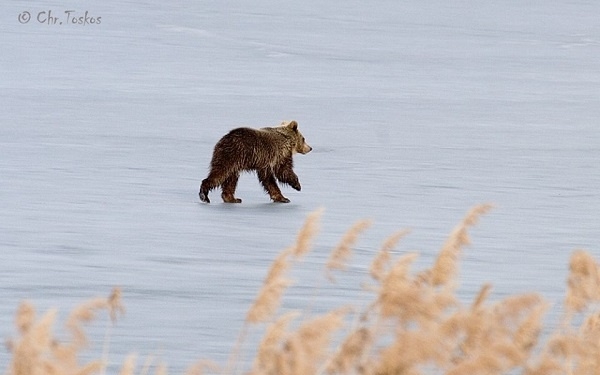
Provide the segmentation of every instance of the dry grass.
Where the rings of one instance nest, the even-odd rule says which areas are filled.
[[[280,303],[281,298],[285,290],[292,282],[286,278],[285,272],[290,268],[290,262],[289,258],[291,253],[288,249],[279,255],[274,262],[269,270],[268,274],[258,295],[248,311],[246,318],[246,323],[253,323],[266,322],[275,314]]]
[[[464,305],[456,298],[457,278],[460,256],[470,241],[468,231],[492,206],[483,205],[473,208],[452,232],[431,267],[418,272],[411,269],[418,254],[410,253],[394,255],[393,250],[408,231],[399,231],[385,240],[368,270],[374,283],[372,302],[360,311],[345,306],[317,316],[307,311],[278,313],[284,293],[291,282],[288,277],[289,269],[311,249],[322,210],[311,214],[297,236],[296,242],[275,259],[254,302],[248,310],[240,336],[234,347],[228,364],[222,368],[206,360],[189,367],[188,374],[306,375],[311,374],[411,375],[424,374],[523,374],[527,375],[580,374],[600,374],[600,266],[590,254],[581,250],[574,251],[570,261],[567,293],[564,300],[565,313],[560,325],[554,329],[547,327],[548,340],[540,341],[544,314],[550,306],[537,294],[514,295],[491,303],[492,286],[484,284],[470,303]],[[38,317],[33,306],[25,301],[19,306],[15,321],[19,336],[9,344],[12,359],[7,375],[100,374],[105,372],[106,358],[86,363],[79,363],[79,354],[89,343],[82,326],[94,319],[99,311],[107,311],[113,322],[123,310],[118,288],[107,298],[94,299],[73,310],[64,324],[71,340],[60,342],[53,334],[57,313],[51,310]],[[344,236],[332,253],[325,267],[326,271],[343,270],[350,259],[351,251],[359,236],[369,225],[369,221],[359,221]],[[151,358],[138,370],[135,355],[130,355],[123,363],[119,374],[167,374],[167,367],[161,364],[153,365]],[[252,361],[243,361],[241,351],[251,326],[265,330]]]
[[[326,269],[328,272],[327,276],[331,281],[335,281],[330,271],[337,270],[346,270],[346,264],[349,260],[352,254],[352,249],[361,233],[365,231],[372,223],[368,220],[361,220],[352,226],[348,232],[343,236],[341,241],[331,253],[326,265]]]
[[[36,320],[36,311],[31,304],[27,302],[22,303],[17,312],[15,322],[20,336],[8,344],[12,354],[12,359],[9,370],[10,375],[45,375],[74,374],[81,375],[99,373],[104,371],[105,363],[101,360],[83,364],[79,362],[79,354],[87,345],[87,339],[82,328],[83,324],[93,320],[99,310],[106,310],[112,319],[116,319],[118,315],[124,311],[120,299],[121,293],[119,289],[114,289],[109,298],[98,298],[87,302],[74,309],[70,314],[65,323],[65,327],[72,339],[62,342],[55,338],[53,334],[53,327],[56,320],[57,310],[50,310]]]

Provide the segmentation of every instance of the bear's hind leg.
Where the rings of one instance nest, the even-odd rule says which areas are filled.
[[[224,202],[229,203],[241,203],[242,200],[234,196],[237,184],[239,177],[239,172],[231,175],[227,178],[225,180],[222,184],[222,192],[221,196]]]
[[[215,168],[212,168],[207,178],[203,180],[201,184],[199,193],[199,197],[201,201],[206,203],[210,203],[208,196],[209,192],[213,189],[222,184],[225,179],[224,173],[220,172],[215,172]]]
[[[270,195],[270,197],[274,202],[285,203],[289,203],[290,201],[289,199],[283,196],[276,182],[276,180],[272,172],[268,169],[261,169],[257,171],[258,178],[266,192]]]
[[[202,181],[199,192],[199,197],[202,202],[206,203],[210,203],[210,199],[208,197],[208,192],[214,188],[214,186],[211,186],[210,180],[207,178]]]

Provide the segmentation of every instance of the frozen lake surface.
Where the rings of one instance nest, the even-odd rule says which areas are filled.
[[[320,207],[326,208],[314,250],[293,274],[297,281],[284,305],[302,308],[312,299],[328,253],[354,221],[371,217],[373,225],[358,242],[350,273],[319,293],[318,305],[325,307],[359,301],[367,294],[358,292],[371,258],[383,240],[398,229],[412,229],[397,251],[421,251],[418,267],[430,264],[449,232],[475,203],[492,202],[497,206],[472,232],[474,244],[463,254],[460,295],[468,301],[485,281],[494,284],[494,298],[535,290],[557,305],[563,299],[569,254],[581,247],[600,257],[600,69],[600,2],[529,2],[383,2],[371,6],[362,1],[281,3],[273,1],[233,5],[217,2],[150,1],[120,3],[118,7],[99,1],[62,6],[43,0],[30,7],[14,2],[0,6],[0,108],[0,286],[0,323],[2,338],[11,337],[14,311],[22,299],[32,300],[40,310],[58,306],[63,313],[88,297],[108,294],[113,286],[122,286],[127,313],[112,332],[111,359],[118,364],[130,351],[161,356],[175,373],[201,357],[224,362],[241,326],[243,318],[273,258],[293,240],[307,214]],[[271,204],[253,175],[242,176],[238,188],[242,205],[224,205],[215,191],[210,206],[198,202],[198,183],[206,176],[213,145],[226,132],[236,126],[273,126],[285,120],[296,119],[314,152],[294,158],[303,192],[283,189],[291,204]],[[99,18],[100,24],[68,25],[66,10]],[[5,369],[9,355],[1,352],[0,361]],[[31,13],[26,24],[23,12]]]

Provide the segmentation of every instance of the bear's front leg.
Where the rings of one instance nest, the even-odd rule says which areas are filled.
[[[283,203],[289,203],[290,201],[289,199],[283,196],[276,182],[275,176],[273,174],[269,169],[262,169],[257,171],[258,178],[266,192],[270,195],[270,197],[274,202]]]
[[[296,190],[299,191],[301,190],[301,185],[300,185],[298,177],[293,170],[293,161],[291,157],[284,160],[281,164],[274,169],[274,173],[276,178],[281,182],[289,185]]]

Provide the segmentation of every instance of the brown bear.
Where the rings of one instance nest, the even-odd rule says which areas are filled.
[[[225,203],[241,203],[241,199],[234,196],[237,183],[241,172],[248,171],[256,171],[260,182],[267,193],[274,202],[289,203],[289,199],[283,196],[276,182],[287,184],[298,191],[302,189],[297,176],[293,170],[293,161],[292,156],[296,153],[306,154],[312,150],[298,130],[298,124],[296,121],[284,122],[279,127],[267,127],[259,129],[243,128],[237,128],[232,130],[218,141],[214,148],[208,177],[202,181],[199,193],[200,201],[210,203],[208,196],[209,192],[220,185],[222,189],[221,197]]]

